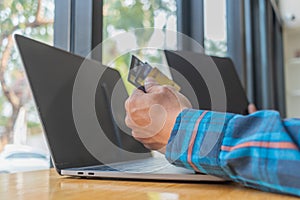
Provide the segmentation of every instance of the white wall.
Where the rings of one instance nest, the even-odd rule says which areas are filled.
[[[300,27],[300,1],[298,0],[280,0],[279,2],[279,6],[282,18],[284,22],[287,27]]]
[[[284,36],[285,68],[286,90],[287,109],[287,113],[288,117],[296,117],[300,118],[300,56],[299,58],[295,58],[295,53],[296,51],[300,51],[300,28],[290,28],[286,26],[284,29]]]

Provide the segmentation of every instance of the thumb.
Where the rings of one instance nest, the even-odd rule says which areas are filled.
[[[148,77],[145,79],[144,86],[147,93],[150,92],[151,92],[151,91],[154,86],[158,86],[159,85],[154,78],[150,77]]]

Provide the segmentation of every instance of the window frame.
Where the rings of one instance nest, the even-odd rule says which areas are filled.
[[[228,55],[232,58],[235,63],[245,87],[249,100],[254,103],[260,109],[274,109],[280,111],[282,117],[286,116],[285,84],[284,77],[284,59],[283,50],[282,27],[282,22],[278,14],[278,6],[274,7],[272,0],[245,0],[239,1],[227,0],[228,14]],[[231,31],[233,30],[240,30],[238,31]]]
[[[177,31],[184,34],[189,37],[193,38],[196,41],[204,48],[204,0],[176,0],[177,6]],[[195,50],[192,44],[180,43],[181,39],[179,37],[178,39],[178,49],[187,50],[191,50],[191,51]]]
[[[282,23],[278,14],[278,9],[273,0],[226,0],[227,18],[227,40],[228,56],[232,59],[249,98],[250,102],[255,103],[259,109],[275,109],[280,111],[283,117],[286,115],[285,96],[285,90],[283,58]],[[82,56],[86,56],[94,48],[102,42],[103,32],[103,0],[55,0],[54,45],[63,49]],[[178,31],[194,39],[204,47],[204,0],[176,0],[177,4],[177,25]],[[193,50],[192,44],[187,44],[183,45],[178,37],[178,49],[187,50]],[[102,52],[95,52],[91,57],[96,60],[101,61]],[[275,37],[268,37],[275,31]],[[271,53],[270,49],[276,49]],[[275,46],[271,44],[275,42]]]

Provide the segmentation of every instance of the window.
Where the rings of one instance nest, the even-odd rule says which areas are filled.
[[[163,53],[161,50],[153,49],[147,49],[145,48],[133,51],[127,48],[127,44],[133,43],[139,46],[147,46],[147,43],[157,39],[165,38],[161,45],[161,49],[165,46],[175,49],[177,44],[176,38],[169,39],[165,30],[167,29],[173,31],[177,31],[176,22],[176,1],[174,0],[166,1],[168,0],[127,0],[123,1],[115,0],[104,0],[103,9],[103,40],[104,40],[102,52],[102,59],[103,63],[115,68],[120,72],[122,76],[126,79],[130,60],[130,55],[135,54],[140,58],[153,64],[167,74],[169,73]],[[123,38],[117,36],[125,32],[129,33],[130,37],[126,37],[131,41],[119,41]],[[133,88],[130,84],[125,85],[130,92]],[[121,54],[128,50],[129,52],[124,55]],[[145,31],[135,29],[143,29],[144,28],[148,30]],[[147,29],[147,28],[154,27],[154,29]]]
[[[66,16],[59,21],[66,21],[70,24],[62,24],[55,29],[59,32],[55,37],[62,37],[55,43],[58,45],[65,44],[66,49],[86,57],[85,52],[96,46],[101,41],[126,31],[131,31],[135,28],[156,27],[177,30],[199,42],[205,48],[205,52],[210,55],[231,57],[238,74],[251,102],[255,103],[259,109],[277,109],[284,116],[285,110],[282,45],[282,25],[274,8],[273,1],[245,0],[241,1],[223,0],[174,0],[170,1],[162,0],[126,0],[122,1],[112,0],[88,0],[84,1],[78,0],[62,1],[56,0],[56,4],[59,5],[60,14]],[[113,60],[120,51],[117,40],[113,41],[103,47],[102,61],[112,67],[117,67],[125,78],[129,59],[129,54]],[[149,51],[140,51],[135,53],[142,59],[154,63],[164,63],[164,58],[159,52]],[[178,39],[178,49],[197,51],[192,44],[184,44]],[[154,34],[142,37],[133,34],[130,42],[137,41],[142,38],[144,42],[150,41]],[[101,13],[94,12],[101,10]],[[67,4],[67,9],[63,6]],[[97,39],[93,38],[98,35]]]
[[[209,55],[219,56],[222,57],[226,56],[227,52],[227,33],[226,31],[227,27],[226,22],[227,24],[226,17],[226,0],[204,0],[204,43],[205,53]]]
[[[5,147],[9,144],[14,144],[16,148],[27,146],[33,147],[39,150],[47,151],[46,144],[43,137],[41,125],[33,101],[18,52],[15,47],[13,36],[15,32],[47,43],[52,44],[53,38],[54,1],[55,0],[2,0],[0,3],[0,57],[1,61],[0,66],[0,146],[0,152],[5,151]]]

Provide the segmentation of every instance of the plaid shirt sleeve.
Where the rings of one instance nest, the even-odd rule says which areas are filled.
[[[300,196],[300,119],[294,119],[282,120],[278,112],[274,111],[260,111],[247,116],[228,113],[224,113],[187,109],[178,116],[166,149],[166,158],[175,165],[191,169],[237,182],[245,186],[261,190],[296,195]]]

